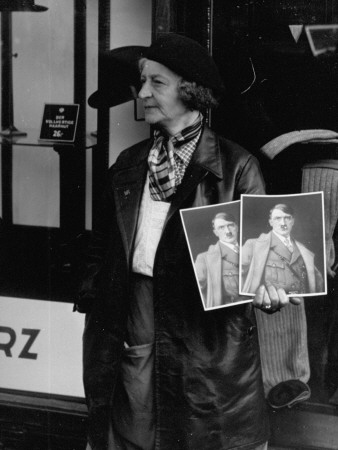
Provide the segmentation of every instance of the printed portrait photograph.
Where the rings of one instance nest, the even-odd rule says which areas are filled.
[[[240,200],[229,203],[186,209],[180,211],[192,262],[204,309],[208,310],[235,305],[248,302],[253,300],[239,294],[239,254],[240,208]]]
[[[245,295],[254,295],[259,287],[273,285],[276,289],[283,288],[289,297],[325,295],[327,291],[326,276],[325,234],[323,192],[311,192],[313,193],[269,196],[241,195],[241,233],[240,244],[241,248],[240,257],[240,294]]]

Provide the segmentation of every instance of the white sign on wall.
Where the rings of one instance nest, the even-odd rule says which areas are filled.
[[[84,324],[84,315],[72,312],[72,305],[68,303],[5,297],[0,297],[0,388],[77,397],[84,397],[82,382],[82,336]]]

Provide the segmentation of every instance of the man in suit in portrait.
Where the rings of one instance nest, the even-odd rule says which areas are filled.
[[[246,241],[242,249],[242,269],[248,268],[247,273],[242,289],[243,293],[252,294],[263,284],[274,285],[277,289],[282,288],[287,294],[296,296],[311,293],[319,293],[323,292],[324,284],[322,275],[315,265],[314,260],[314,254],[301,243],[293,239],[291,233],[295,222],[293,209],[288,205],[284,204],[277,204],[270,210],[269,223],[272,229],[269,233],[260,235],[257,239],[250,239]]]
[[[303,383],[300,396],[288,394],[291,401],[303,401],[310,397],[310,390],[306,383],[310,377],[310,370],[308,350],[306,313],[303,299],[297,297],[310,293],[322,293],[324,289],[324,281],[322,275],[315,265],[313,252],[292,237],[292,231],[295,221],[293,208],[285,204],[277,204],[270,210],[269,223],[272,229],[268,234],[263,233],[256,239],[248,239],[241,248],[241,269],[246,275],[241,292],[249,294],[259,292],[263,303],[266,293],[270,293],[271,307],[273,309],[275,300],[271,293],[272,289],[280,296],[289,295],[291,303],[299,301],[299,307],[295,309],[287,306],[278,313],[271,315],[263,314],[259,311],[255,311],[256,316],[264,386],[266,395],[275,387],[283,386],[283,383],[292,380],[298,380]]]
[[[213,231],[218,238],[218,242],[214,245],[210,245],[207,251],[199,254],[198,255],[195,262],[195,267],[198,280],[202,292],[204,304],[206,308],[210,308],[224,305],[239,300],[239,257],[238,234],[238,225],[234,216],[226,212],[222,212],[215,215],[212,221]]]

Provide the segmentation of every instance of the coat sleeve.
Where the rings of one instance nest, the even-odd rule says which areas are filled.
[[[236,187],[238,195],[245,194],[250,194],[265,195],[265,185],[262,173],[259,164],[257,160],[253,155],[249,155],[246,161],[242,166],[238,174],[237,179]]]
[[[92,232],[87,250],[85,253],[84,260],[81,266],[80,282],[77,297],[74,304],[74,311],[82,313],[86,313],[90,311],[93,303],[97,297],[97,290],[96,288],[98,276],[105,261],[109,250],[110,233],[114,214],[114,203],[111,198],[108,182],[106,188],[101,199],[100,207],[96,219],[95,226]]]
[[[202,290],[207,288],[207,269],[206,265],[205,256],[204,254],[199,254],[196,259],[195,264],[195,268],[198,281],[200,286]]]
[[[250,293],[250,288],[252,277],[252,269],[253,271],[252,262],[253,254],[254,240],[250,239],[244,243],[241,249],[241,266],[242,274],[241,272],[242,280],[242,292]]]
[[[315,266],[315,278],[316,288],[316,292],[324,292],[324,280],[322,275],[320,271]]]
[[[242,265],[244,266],[248,266],[251,262],[253,254],[253,246],[254,242],[253,239],[248,239],[244,244],[241,249]]]

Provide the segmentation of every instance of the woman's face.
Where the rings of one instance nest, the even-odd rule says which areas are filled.
[[[178,85],[182,78],[163,65],[151,60],[143,59],[140,64],[141,66],[141,82],[142,86],[138,95],[140,99],[142,99],[145,112],[145,119],[148,124],[159,126],[169,131],[178,127],[180,123],[184,123],[190,111],[184,104],[179,97],[178,90]]]

